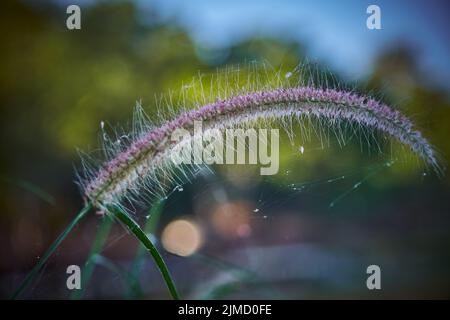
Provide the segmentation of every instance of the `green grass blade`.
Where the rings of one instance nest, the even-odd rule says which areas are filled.
[[[179,300],[179,296],[174,282],[166,265],[162,257],[156,248],[151,241],[137,223],[126,213],[119,207],[114,205],[107,208],[117,218],[128,227],[128,228],[144,246],[145,246],[152,256],[160,271],[166,284],[173,299]]]
[[[138,247],[128,278],[129,288],[126,298],[133,299],[137,298],[142,295],[142,290],[139,283],[139,275],[142,269],[143,265],[145,261],[146,248],[141,243]],[[144,227],[145,234],[154,234],[161,215],[163,210],[164,204],[164,200],[161,200],[153,205],[150,211],[148,219]]]
[[[81,290],[76,290],[71,294],[71,299],[81,299],[85,291],[86,287],[90,280],[94,271],[96,265],[95,260],[102,248],[107,239],[110,232],[113,221],[109,216],[105,215],[98,231],[95,239],[81,274]]]
[[[53,206],[55,206],[56,201],[54,197],[50,194],[41,188],[34,184],[26,180],[18,179],[14,179],[5,177],[1,177],[2,180],[25,190],[33,194],[42,200]]]
[[[127,277],[128,275],[126,270],[116,263],[108,258],[101,255],[102,254],[97,254],[92,257],[92,263],[96,265],[98,267],[102,267],[111,272],[117,275],[119,279],[123,281],[125,288],[128,284],[127,283]]]
[[[225,272],[231,274],[234,279],[232,279],[226,282],[213,287],[195,298],[195,299],[206,300],[214,299],[215,300],[224,298],[228,295],[241,288],[242,285],[250,284],[254,286],[260,283],[264,283],[264,279],[261,279],[259,275],[255,272],[247,269],[222,260],[212,256],[204,255],[198,253],[192,256],[193,258],[207,265]],[[272,299],[281,299],[285,298],[283,294],[277,290],[271,288],[264,285],[258,292],[262,297]]]
[[[52,244],[39,261],[27,275],[16,291],[14,293],[11,298],[16,299],[27,287],[33,279],[38,273],[49,258],[59,246],[61,243],[73,229],[80,221],[89,211],[93,206],[89,203],[84,207],[80,211],[76,216],[61,234],[57,238]]]
[[[92,263],[93,263],[98,266],[102,267],[115,274],[125,281],[126,279],[126,274],[125,269],[122,268],[116,264],[111,260],[99,254],[96,254],[96,255],[92,257]]]

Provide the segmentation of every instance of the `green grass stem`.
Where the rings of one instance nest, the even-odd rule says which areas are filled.
[[[90,210],[93,206],[89,203],[83,208],[82,208],[76,216],[66,228],[57,238],[48,249],[33,268],[27,275],[20,285],[10,298],[15,299],[19,297],[21,293],[25,290],[41,269],[50,257],[59,246],[62,242],[74,228]]]
[[[166,264],[165,263],[162,257],[157,249],[153,244],[149,238],[136,222],[125,212],[119,207],[115,205],[112,205],[107,208],[116,218],[128,227],[128,228],[135,236],[146,248],[149,251],[161,273],[166,284],[173,299],[179,300],[179,296],[175,284]]]

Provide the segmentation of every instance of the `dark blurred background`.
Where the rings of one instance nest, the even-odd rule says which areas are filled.
[[[289,72],[301,61],[312,61],[321,68],[329,70],[344,84],[355,84],[393,104],[414,120],[419,128],[441,154],[443,167],[449,158],[450,115],[449,4],[445,1],[374,1],[382,10],[382,30],[367,30],[367,1],[29,1],[8,0],[1,3],[0,104],[2,154],[0,160],[0,296],[8,297],[50,244],[83,204],[74,179],[74,168],[80,167],[77,148],[88,151],[99,147],[99,122],[104,121],[112,125],[129,123],[135,102],[140,100],[150,115],[155,115],[155,95],[178,89],[200,72],[209,73],[228,65],[244,65],[253,61],[270,63],[274,68]],[[381,166],[389,157],[389,152],[372,154],[353,143],[342,149],[333,141],[323,149],[317,140],[290,143],[283,135],[280,174],[263,180],[253,168],[214,168],[215,174],[203,174],[171,195],[165,202],[153,233],[184,298],[450,298],[449,176],[440,177],[407,158],[388,168]],[[152,261],[146,257],[136,284],[128,275],[135,264],[137,242],[119,225],[114,225],[104,247],[94,261],[95,271],[84,292],[84,298],[168,298],[167,291]],[[102,221],[101,217],[92,214],[69,236],[25,294],[23,298],[69,298],[71,293],[66,287],[66,267],[71,264],[84,265]],[[382,291],[369,291],[366,287],[366,267],[372,264],[380,265],[382,273]],[[67,30],[66,25],[66,6],[77,3],[82,9],[81,30]],[[145,226],[148,211],[135,217]]]

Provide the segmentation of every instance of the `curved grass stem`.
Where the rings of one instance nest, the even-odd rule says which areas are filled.
[[[139,275],[141,271],[145,261],[146,247],[141,244],[138,247],[128,278],[129,286],[128,290],[126,294],[126,298],[130,299],[134,299],[138,298],[142,296],[142,290],[139,283]],[[145,234],[154,234],[161,215],[163,210],[164,204],[164,200],[160,200],[155,203],[152,207],[149,214],[148,219],[144,227]]]
[[[128,227],[128,228],[135,236],[146,248],[149,251],[161,273],[166,284],[173,299],[178,300],[179,296],[174,282],[168,268],[159,252],[145,233],[135,221],[125,212],[119,207],[115,205],[110,205],[107,210],[114,214],[115,217]]]
[[[73,229],[80,221],[90,210],[92,207],[91,203],[87,203],[85,207],[82,208],[76,216],[66,228],[58,237],[52,244],[39,261],[27,275],[20,285],[11,297],[11,299],[16,299],[28,286],[44,265],[49,258]]]
[[[107,239],[111,229],[113,223],[113,219],[109,216],[105,215],[98,231],[90,252],[87,259],[82,273],[81,280],[81,289],[73,291],[70,299],[81,299],[85,292],[87,286],[92,276],[96,264],[96,260],[102,250],[103,246]]]

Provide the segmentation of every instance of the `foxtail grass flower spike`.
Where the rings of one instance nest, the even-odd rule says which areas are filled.
[[[177,129],[183,128],[188,129],[193,126],[194,121],[202,121],[208,129],[221,129],[234,126],[242,126],[249,122],[261,119],[273,119],[294,118],[301,122],[308,118],[313,118],[325,121],[330,126],[343,121],[350,121],[364,128],[374,129],[389,135],[408,147],[434,169],[439,170],[439,165],[432,147],[419,131],[413,129],[411,121],[397,111],[371,98],[353,93],[332,89],[324,89],[312,87],[294,87],[292,88],[283,88],[266,91],[251,92],[221,100],[181,114],[160,126],[152,129],[133,142],[124,150],[117,154],[94,174],[90,181],[84,184],[83,192],[85,197],[97,207],[102,208],[110,204],[119,202],[132,190],[137,190],[143,179],[158,170],[168,166],[171,151],[175,147],[170,138],[171,134]]]

